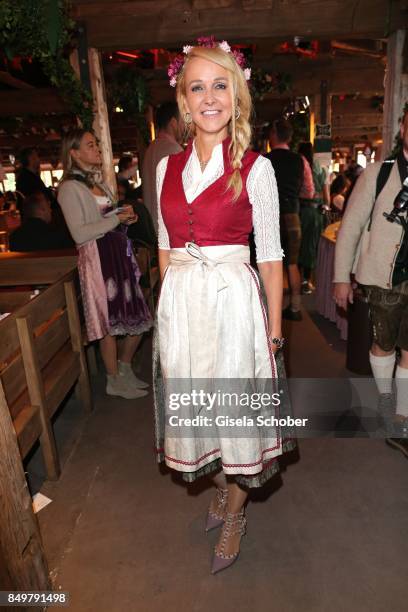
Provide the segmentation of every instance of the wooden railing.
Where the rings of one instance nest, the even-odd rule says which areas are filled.
[[[53,479],[58,477],[60,469],[51,423],[52,417],[71,388],[77,383],[80,397],[86,411],[90,411],[92,406],[91,396],[77,303],[77,296],[74,286],[74,272],[70,272],[0,322],[0,381],[3,388],[7,406],[2,406],[0,401],[0,409],[9,409],[18,440],[21,456],[24,458],[38,439],[40,440],[48,478]],[[2,296],[0,291],[0,309],[2,304]]]
[[[47,567],[37,521],[34,515],[24,473],[23,459],[38,439],[43,453],[48,479],[58,478],[60,467],[51,420],[59,406],[72,387],[76,385],[85,410],[90,411],[92,407],[91,394],[83,345],[78,302],[80,298],[77,275],[75,254],[48,254],[0,254],[0,311],[11,313],[0,321],[0,501],[0,583],[14,590],[47,590],[50,586]],[[35,287],[40,288],[40,293],[30,300]]]

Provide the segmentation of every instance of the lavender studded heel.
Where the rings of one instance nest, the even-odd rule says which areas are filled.
[[[243,508],[240,512],[235,514],[227,512],[221,537],[221,544],[219,552],[215,549],[213,558],[211,574],[214,574],[225,569],[233,564],[238,559],[239,551],[235,554],[231,554],[229,555],[225,554],[225,546],[228,538],[236,534],[245,535],[246,531],[246,519],[244,515],[244,511]]]
[[[222,525],[224,521],[226,511],[228,494],[228,489],[222,489],[217,487],[216,498],[217,504],[217,508],[215,512],[214,512],[209,509],[207,515],[205,530],[207,532],[218,527]]]

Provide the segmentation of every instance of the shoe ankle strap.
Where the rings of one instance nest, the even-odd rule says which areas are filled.
[[[225,520],[225,524],[228,528],[232,529],[236,528],[240,529],[246,525],[246,518],[244,514],[244,510],[243,510],[238,513],[231,513],[227,512],[226,515]]]
[[[244,535],[246,530],[246,518],[243,513],[233,514],[227,513],[223,528],[224,531],[223,536],[223,544],[225,545],[226,539],[233,535],[239,534],[240,536]],[[232,519],[230,517],[236,517]]]
[[[228,495],[228,489],[224,489],[217,487],[217,499],[220,504],[222,504],[226,503]]]

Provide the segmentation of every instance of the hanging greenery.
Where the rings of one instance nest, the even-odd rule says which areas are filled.
[[[142,137],[147,144],[149,141],[149,130],[145,115],[149,98],[149,92],[145,78],[136,69],[131,66],[123,65],[115,71],[111,81],[107,83],[108,103],[112,113],[116,108],[120,108],[124,113],[128,121],[136,123]]]
[[[290,75],[281,73],[273,74],[268,73],[259,68],[256,68],[251,70],[250,89],[254,100],[262,100],[265,95],[274,91],[278,91],[279,93],[283,93],[291,88],[291,79]]]
[[[73,37],[74,23],[70,18],[68,12],[68,5],[67,0],[5,0],[0,0],[0,44],[9,59],[19,56],[31,57],[39,62],[45,74],[53,86],[57,88],[61,96],[86,129],[91,129],[93,121],[92,97],[89,91],[83,87],[72,68],[67,55]]]

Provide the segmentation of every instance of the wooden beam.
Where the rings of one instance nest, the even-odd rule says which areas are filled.
[[[46,472],[47,476],[49,480],[56,480],[59,478],[61,471],[57,449],[52,425],[48,411],[47,400],[42,377],[41,372],[40,364],[34,343],[34,331],[31,324],[30,317],[17,317],[16,321],[26,377],[30,400],[31,404],[37,408],[41,425],[41,435],[40,440]]]
[[[225,1],[156,0],[152,2],[148,0],[104,2],[74,0],[73,17],[86,23],[89,44],[102,50],[157,46],[179,46],[193,40],[199,36],[211,33],[218,38],[226,38],[231,42],[253,42],[255,38],[284,39],[299,35],[311,38],[380,38],[404,24],[406,18],[399,2],[393,2],[393,10],[389,12],[389,3],[382,0],[322,0],[306,1],[300,0],[284,1]]]
[[[404,71],[404,45],[408,45],[406,31],[399,30],[390,37],[387,52],[387,69],[385,83],[384,112],[383,137],[383,147],[382,151],[384,157],[388,156],[392,150],[395,136],[399,126],[399,120],[405,103],[408,97],[408,73]]]
[[[48,590],[50,586],[48,571],[37,521],[32,508],[32,501],[29,493],[15,433],[3,389],[0,382],[0,535],[0,556],[2,560],[0,566],[0,581],[3,588],[7,585],[13,590]]]
[[[332,124],[333,128],[340,128],[351,127],[355,126],[358,130],[362,126],[375,126],[380,132],[383,122],[383,116],[381,113],[359,114],[354,115],[350,114],[346,115],[340,115],[332,113]]]
[[[67,105],[61,98],[56,90],[51,88],[33,88],[28,92],[24,90],[10,91],[4,91],[0,92],[0,116],[19,116],[27,114],[36,115],[42,115],[46,113],[63,113],[69,112]]]
[[[83,341],[81,329],[81,324],[78,309],[78,302],[73,280],[64,282],[64,288],[66,299],[69,324],[72,346],[73,350],[78,354],[80,365],[80,372],[78,381],[79,397],[86,412],[90,413],[93,408],[93,403],[89,379],[87,363],[83,345]]]
[[[345,52],[362,55],[379,59],[382,59],[385,55],[367,48],[356,45],[352,45],[346,42],[333,40],[331,42],[331,46],[336,49],[339,49]]]
[[[27,253],[0,253],[0,286],[35,285],[50,284],[58,280],[77,266],[77,257],[75,249],[70,249],[68,255],[68,250],[60,251],[47,251]],[[24,278],[21,278],[21,272],[22,262],[24,262]]]
[[[332,101],[332,111],[333,115],[346,115],[365,114],[378,113],[382,115],[379,110],[372,106],[372,97],[367,98],[359,97],[355,99],[346,98],[348,99],[340,100],[335,97]]]
[[[374,134],[381,135],[381,130],[376,126],[366,126],[358,127],[351,126],[347,127],[342,128],[336,127],[332,129],[332,137],[340,136],[360,134],[360,135],[364,134],[368,136]]]
[[[91,85],[95,106],[95,111],[94,130],[99,140],[99,144],[102,156],[102,167],[104,179],[113,194],[116,194],[116,178],[113,164],[112,147],[108,114],[106,100],[106,96],[103,72],[101,61],[100,53],[97,49],[91,48],[88,53]]]
[[[19,79],[14,77],[9,73],[4,71],[0,71],[0,82],[1,82],[17,89],[22,89],[24,90],[29,89],[33,89],[35,88],[31,85]]]

